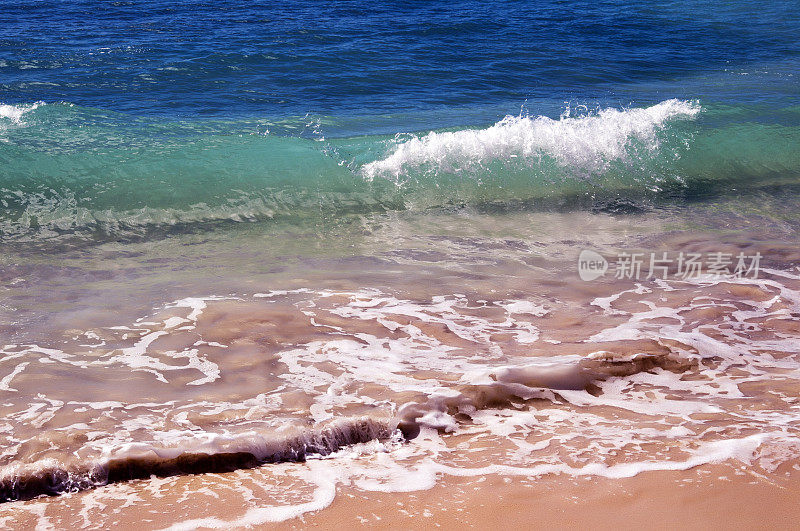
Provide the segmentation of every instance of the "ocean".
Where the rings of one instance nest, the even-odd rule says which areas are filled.
[[[645,473],[724,466],[776,482],[800,462],[800,14],[797,2],[693,1],[322,2],[7,0],[0,5],[0,502],[0,522],[6,526],[194,528],[261,525],[325,512],[346,497],[445,489],[471,493],[484,478],[596,478],[618,481]]]

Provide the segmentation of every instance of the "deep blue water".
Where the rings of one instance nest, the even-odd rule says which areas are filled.
[[[734,187],[794,186],[800,175],[800,6],[797,2],[693,1],[384,2],[114,1],[11,1],[0,4],[0,240],[125,234],[223,220],[238,221],[473,204],[591,207],[597,194],[633,202],[708,198]],[[453,137],[424,134],[441,129],[462,132]],[[527,122],[498,122],[508,114]],[[602,108],[624,113],[603,116]]]
[[[675,97],[756,101],[797,95],[797,83],[780,83],[747,94],[735,89],[737,73],[757,74],[767,66],[773,74],[796,72],[800,41],[800,5],[795,1],[755,2],[747,1],[580,1],[326,2],[174,1],[10,0],[0,6],[0,102],[66,101],[79,105],[142,115],[197,116],[268,116],[392,113],[488,104],[516,108],[526,100],[633,101]],[[709,78],[719,82],[709,87]]]

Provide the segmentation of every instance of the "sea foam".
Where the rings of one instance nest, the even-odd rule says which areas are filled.
[[[45,104],[41,102],[37,102],[29,105],[18,105],[0,104],[0,119],[5,119],[17,124],[23,123],[22,122],[23,115]]]
[[[649,149],[655,149],[658,145],[657,133],[669,120],[693,118],[702,110],[696,102],[671,99],[650,107],[618,110],[610,107],[582,117],[563,116],[557,120],[542,116],[507,116],[487,129],[469,129],[452,132],[431,132],[421,137],[416,136],[397,144],[388,156],[362,166],[362,174],[369,179],[377,177],[398,178],[410,170],[431,169],[435,171],[456,172],[485,165],[497,161],[508,162],[518,159],[530,163],[538,162],[543,157],[553,158],[558,164],[578,166],[588,172],[600,171],[611,161],[625,158],[632,143],[642,144]]]

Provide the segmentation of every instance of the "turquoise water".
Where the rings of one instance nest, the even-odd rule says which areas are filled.
[[[612,209],[621,202],[630,210],[643,210],[749,191],[792,192],[800,176],[800,127],[792,125],[793,109],[751,109],[671,99],[651,107],[586,111],[571,117],[512,116],[492,125],[388,135],[336,136],[334,132],[350,125],[334,118],[234,121],[166,121],[162,118],[139,118],[65,104],[44,104],[32,108],[6,126],[2,145],[2,238],[4,242],[61,239],[139,238],[171,231],[200,230],[215,224],[282,219],[292,221],[393,211],[459,207],[557,209]],[[379,120],[361,116],[361,123]]]

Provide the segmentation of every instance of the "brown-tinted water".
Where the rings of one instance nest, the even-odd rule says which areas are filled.
[[[3,334],[0,382],[2,425],[1,516],[7,525],[31,523],[101,527],[122,525],[166,504],[176,509],[149,522],[144,527],[249,525],[286,520],[328,507],[342,490],[370,499],[370,493],[421,491],[471,478],[601,478],[614,482],[652,471],[685,471],[713,464],[776,479],[800,456],[798,397],[800,389],[800,253],[791,231],[766,223],[761,231],[732,230],[725,211],[705,218],[706,228],[689,231],[673,212],[622,216],[584,213],[463,212],[374,216],[306,232],[251,225],[241,229],[121,244],[109,243],[52,253],[16,248],[4,258]],[[730,259],[729,274],[687,274],[679,256],[699,255],[706,265],[718,252]],[[583,249],[597,252],[610,263],[606,274],[588,282],[578,275],[578,255]],[[640,278],[623,274],[622,253],[642,253]],[[739,253],[750,267],[758,254],[758,268],[733,274]],[[649,278],[651,253],[663,261]]]

